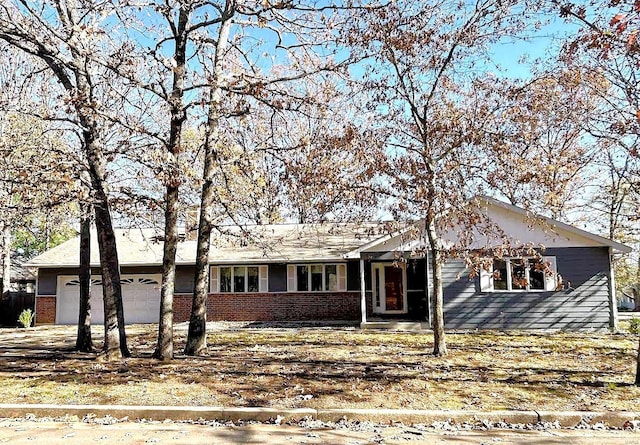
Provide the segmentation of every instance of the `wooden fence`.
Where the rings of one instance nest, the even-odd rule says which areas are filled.
[[[26,309],[34,310],[35,298],[35,294],[22,291],[18,292],[10,292],[0,298],[0,326],[7,327],[16,327],[18,324],[17,319],[21,312]]]

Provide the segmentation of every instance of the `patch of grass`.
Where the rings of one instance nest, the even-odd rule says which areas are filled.
[[[95,355],[72,352],[76,328],[59,326],[36,327],[27,335],[16,329],[0,330],[0,394],[5,402],[42,403],[242,406],[337,408],[341,407],[435,409],[636,410],[640,389],[632,386],[636,341],[633,335],[585,334],[562,333],[545,335],[522,332],[501,333],[491,331],[447,334],[450,355],[438,358],[432,356],[433,339],[431,333],[413,333],[362,331],[351,328],[240,328],[236,325],[214,324],[209,331],[207,353],[201,357],[185,357],[180,355],[185,343],[185,326],[176,326],[176,360],[166,363],[150,359],[155,343],[155,326],[128,326],[129,344],[134,356],[121,362],[107,363],[95,360]],[[94,339],[101,339],[101,328],[95,328]]]

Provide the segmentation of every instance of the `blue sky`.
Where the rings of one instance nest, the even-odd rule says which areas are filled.
[[[579,29],[578,25],[566,23],[561,17],[549,17],[549,23],[531,32],[528,40],[505,40],[494,45],[491,51],[497,64],[501,66],[509,77],[518,78],[527,78],[531,76],[533,67],[541,68],[546,61],[552,62],[557,56],[561,44],[567,37],[575,34]]]

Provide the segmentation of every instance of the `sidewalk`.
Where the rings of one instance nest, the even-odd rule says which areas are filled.
[[[169,422],[139,423],[126,422],[109,425],[90,424],[81,422],[39,422],[20,419],[0,419],[0,444],[25,445],[41,444],[52,445],[118,444],[197,445],[267,444],[276,445],[313,445],[320,444],[343,445],[397,444],[485,445],[491,443],[503,445],[628,445],[640,443],[640,433],[629,431],[602,431],[557,429],[541,431],[506,430],[440,431],[414,427],[378,425],[362,429],[345,429],[310,428],[286,425],[259,424],[236,426],[178,424]]]

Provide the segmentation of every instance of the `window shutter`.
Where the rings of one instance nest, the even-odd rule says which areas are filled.
[[[555,291],[557,286],[557,272],[556,257],[552,256],[546,256],[542,258],[544,263],[548,265],[549,270],[545,272],[545,291]]]
[[[480,271],[479,275],[480,281],[480,292],[491,292],[494,290],[493,283],[493,260],[487,269],[489,270],[485,269],[484,265],[480,265]]]
[[[268,292],[268,266],[259,266],[259,292],[264,293]]]
[[[210,293],[217,293],[219,290],[218,268],[217,266],[216,266],[212,266],[210,270]]]
[[[347,283],[346,264],[338,264],[337,267],[337,290],[340,291],[346,291],[347,287]]]
[[[288,265],[287,268],[287,291],[292,292],[296,291],[295,281],[296,275],[296,266],[294,265]]]

